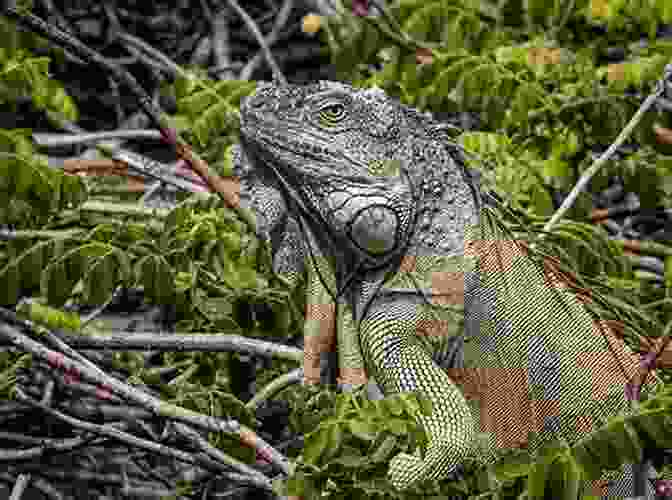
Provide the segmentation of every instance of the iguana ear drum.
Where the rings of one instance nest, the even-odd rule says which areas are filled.
[[[373,205],[359,212],[354,219],[350,227],[349,234],[353,242],[363,250],[372,255],[381,255],[394,250],[397,242],[397,230],[399,225],[399,221],[395,212],[388,207],[383,205]]]

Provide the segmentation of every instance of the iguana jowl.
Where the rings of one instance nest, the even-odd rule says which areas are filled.
[[[291,213],[301,224],[316,270],[328,274],[326,286],[350,306],[358,334],[362,360],[386,393],[420,391],[433,402],[433,414],[420,420],[431,440],[424,458],[400,453],[390,464],[390,480],[401,490],[421,480],[444,478],[468,456],[492,463],[501,450],[525,446],[533,452],[544,442],[562,438],[571,443],[596,427],[599,420],[629,409],[623,386],[637,371],[638,357],[590,316],[560,273],[531,259],[523,245],[508,238],[491,206],[485,204],[455,145],[444,134],[442,125],[390,98],[378,89],[361,90],[332,81],[303,86],[260,84],[255,95],[246,100],[241,109],[241,144],[254,165],[274,176]],[[457,334],[457,352],[447,373],[434,363],[422,336]],[[463,322],[464,330],[453,328]]]

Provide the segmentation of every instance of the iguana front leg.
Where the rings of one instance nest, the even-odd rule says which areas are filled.
[[[433,320],[421,305],[405,297],[400,300],[389,296],[376,298],[360,325],[360,338],[361,348],[369,370],[383,388],[385,394],[416,391],[430,399],[433,408],[431,415],[421,417],[420,422],[430,438],[424,459],[407,454],[399,454],[391,461],[389,473],[392,484],[402,490],[416,482],[444,478],[469,455],[475,432],[475,422],[463,394],[446,373],[434,363],[431,356],[418,337],[416,333],[422,323]]]
[[[361,351],[359,333],[354,321],[351,306],[344,301],[338,304],[336,320],[336,330],[338,353],[339,375],[338,383],[340,387],[347,391],[366,384],[368,380],[364,359]]]
[[[336,345],[336,310],[333,299],[320,279],[319,275],[312,264],[308,263],[307,270],[306,303],[305,320],[303,329],[304,337],[304,362],[303,367],[305,384],[319,384],[321,379],[320,374],[320,364],[321,354],[332,351]],[[321,265],[328,272],[326,276],[330,278],[332,274],[326,266]],[[319,267],[321,261],[318,256],[316,262]]]
[[[306,318],[304,326],[304,383],[315,384],[320,382],[320,355],[337,347],[339,371],[338,385],[348,390],[366,383],[367,378],[360,347],[358,331],[353,321],[351,308],[344,300],[335,305],[333,295],[327,290],[327,286],[335,290],[335,282],[332,269],[324,258],[318,253],[307,266],[306,309]]]

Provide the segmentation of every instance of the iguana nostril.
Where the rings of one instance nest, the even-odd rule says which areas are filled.
[[[266,105],[265,101],[258,95],[254,95],[246,99],[244,103],[244,107],[253,110],[259,110],[265,107]]]

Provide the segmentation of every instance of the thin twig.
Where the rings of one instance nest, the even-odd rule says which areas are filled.
[[[672,64],[668,64],[665,69],[665,74],[663,80],[657,83],[655,92],[648,96],[631,120],[621,132],[616,139],[602,155],[586,170],[572,190],[552,217],[544,227],[543,232],[549,232],[574,204],[580,194],[586,187],[592,178],[597,172],[629,137],[634,129],[639,123],[646,112],[665,91],[665,81],[672,76]]]
[[[44,496],[50,500],[65,500],[62,494],[48,482],[39,476],[31,479],[32,486],[39,490]],[[12,474],[5,472],[0,472],[0,481],[11,483],[15,482],[17,478]]]
[[[265,40],[261,32],[255,22],[239,4],[236,0],[226,0],[229,4],[238,14],[242,19],[259,44],[269,66],[273,74],[273,80],[282,85],[287,85],[287,81],[277,65],[268,45]]]
[[[293,6],[293,0],[285,0],[276,18],[273,28],[265,41],[269,47],[273,45],[278,40],[280,32],[287,22],[291,13]],[[240,73],[239,79],[244,80],[249,80],[253,73],[260,63],[264,54],[263,50],[257,53],[245,66]]]
[[[62,47],[67,48],[94,64],[109,72],[113,78],[127,86],[137,100],[140,106],[158,129],[162,132],[163,140],[168,144],[174,147],[178,156],[188,162],[198,174],[248,226],[252,232],[256,232],[256,221],[254,215],[240,206],[240,200],[237,183],[223,179],[214,173],[203,159],[193,151],[173,126],[172,121],[152,99],[132,75],[122,67],[112,64],[98,52],[88,47],[76,38],[70,34],[50,25],[40,18],[28,12],[21,12],[14,8],[3,8],[3,14],[22,23],[26,24],[35,32],[42,35]]]
[[[75,428],[105,436],[128,444],[134,447],[143,449],[187,463],[197,465],[204,465],[197,455],[172,448],[168,446],[144,439],[121,430],[117,427],[110,424],[105,424],[101,425],[88,422],[70,416],[60,411],[47,406],[25,394],[21,388],[17,386],[16,391],[17,399],[30,404],[55,417],[67,423]],[[227,467],[223,464],[209,461],[208,466],[216,471],[228,471]]]
[[[275,343],[233,334],[201,334],[197,333],[182,335],[177,334],[165,335],[148,332],[102,332],[98,335],[69,335],[62,333],[55,333],[70,345],[78,349],[93,350],[121,350],[126,351],[139,350],[143,351],[147,350],[193,352],[197,351],[210,352],[235,352],[302,363],[303,359],[303,352],[299,349],[281,344]],[[7,344],[0,340],[0,345]]]
[[[12,490],[9,500],[20,500],[24,493],[26,488],[30,482],[31,478],[31,474],[27,473],[21,473],[17,479]]]
[[[71,451],[87,444],[95,444],[109,440],[106,438],[101,438],[93,434],[85,435],[72,438],[57,439],[49,438],[30,438],[36,441],[42,442],[37,446],[15,450],[4,449],[0,450],[0,462],[6,462],[15,463],[21,461],[30,460],[35,461],[54,452],[64,452]],[[129,428],[129,422],[118,422],[114,425],[121,429]],[[2,439],[13,439],[6,433],[2,433],[7,436]],[[19,438],[12,438],[15,440]]]
[[[125,44],[128,49],[129,45],[153,58],[175,78],[179,77],[184,78],[188,78],[188,73],[170,58],[157,49],[148,44],[139,38],[126,32],[119,33],[119,37]]]
[[[249,482],[262,489],[272,491],[271,484],[268,478],[253,468],[226,454],[211,445],[195,430],[184,424],[178,423],[173,423],[176,430],[199,448],[205,453],[217,461],[225,464],[231,467],[238,472],[249,477]]]
[[[226,421],[222,419],[203,415],[199,413],[158,399],[109,375],[74,351],[75,355],[82,359],[76,361],[70,356],[48,348],[12,327],[8,325],[0,323],[0,336],[10,339],[14,345],[48,362],[56,363],[63,371],[75,374],[128,399],[139,405],[148,408],[160,416],[174,418],[192,425],[217,432],[223,432],[238,435],[242,426],[235,420]],[[57,340],[61,345],[61,351],[74,352],[64,342]]]
[[[255,410],[261,403],[261,402],[270,398],[284,389],[295,384],[301,383],[303,376],[303,368],[298,368],[288,373],[279,376],[255,394],[256,395],[245,404],[246,409]]]
[[[32,134],[32,138],[38,146],[49,148],[52,147],[59,147],[107,140],[112,139],[126,140],[131,139],[142,139],[161,140],[161,135],[159,131],[152,129],[143,129],[139,130],[116,130],[88,133],[65,134],[51,133],[41,133],[37,132]]]
[[[229,18],[230,10],[226,7],[224,7],[217,12],[211,22],[212,27],[211,42],[211,51],[213,56],[215,67],[222,68],[231,68],[231,50],[229,36]],[[219,77],[220,79],[227,80],[234,79],[234,72],[230,69],[225,69]]]

